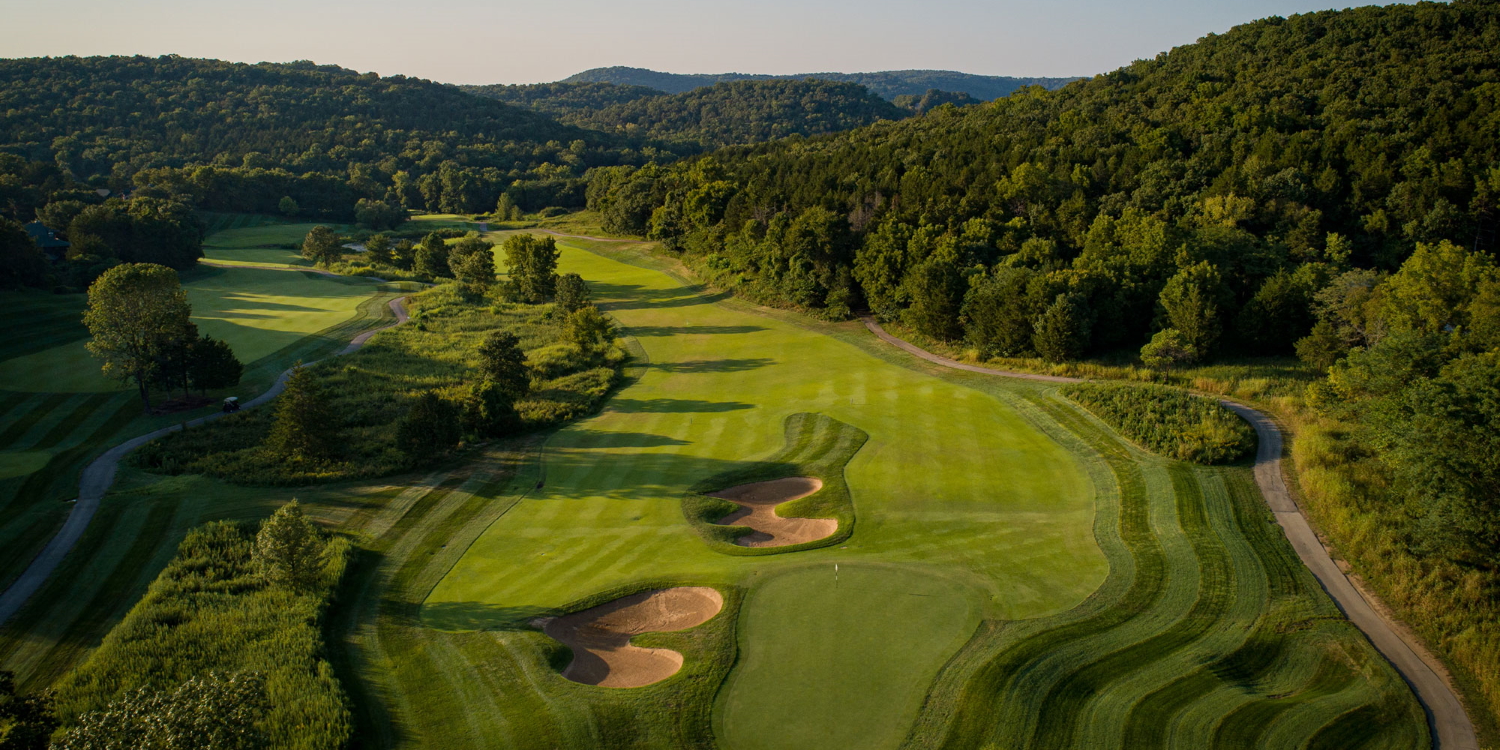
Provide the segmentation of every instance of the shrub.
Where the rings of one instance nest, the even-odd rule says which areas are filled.
[[[1202,464],[1231,463],[1251,455],[1257,445],[1253,428],[1237,415],[1212,399],[1192,395],[1183,389],[1166,386],[1086,383],[1064,386],[1061,392],[1107,423],[1133,442],[1149,451],[1170,458]]]

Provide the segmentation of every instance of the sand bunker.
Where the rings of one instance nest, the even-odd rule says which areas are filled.
[[[794,545],[813,541],[830,536],[837,530],[838,520],[822,518],[788,518],[776,515],[775,506],[811,495],[824,487],[821,479],[806,477],[788,478],[742,485],[709,494],[741,506],[742,508],[716,521],[720,525],[748,526],[754,531],[735,540],[736,545],[748,547],[770,547]]]
[[[647,591],[541,623],[543,632],[573,649],[573,660],[563,672],[563,677],[582,684],[623,688],[640,687],[660,681],[676,673],[683,663],[683,654],[669,649],[635,647],[629,643],[633,636],[649,632],[668,632],[688,629],[706,622],[722,610],[723,598],[717,590],[707,587],[679,587]]]

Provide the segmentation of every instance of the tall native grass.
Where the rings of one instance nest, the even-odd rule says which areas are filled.
[[[505,330],[516,334],[532,370],[531,392],[516,403],[520,433],[562,424],[595,411],[616,384],[626,354],[616,346],[601,354],[587,353],[564,341],[563,318],[550,304],[530,305],[466,296],[456,284],[446,284],[408,298],[412,322],[377,334],[359,351],[311,366],[314,382],[340,423],[337,427],[341,456],[322,462],[285,461],[263,446],[272,426],[274,409],[266,405],[152,442],[134,453],[130,459],[136,466],[164,474],[202,474],[243,484],[282,485],[382,476],[419,467],[420,462],[396,448],[395,425],[417,398],[427,391],[460,403],[477,377],[477,349],[490,330]]]
[[[1500,707],[1500,583],[1494,572],[1464,567],[1440,556],[1416,554],[1408,535],[1412,526],[1401,499],[1393,494],[1388,472],[1377,455],[1362,447],[1349,427],[1325,420],[1310,420],[1298,433],[1291,450],[1301,490],[1303,507],[1357,573],[1393,611],[1448,663],[1470,706],[1470,714],[1490,748],[1494,744]]]
[[[345,696],[323,651],[322,620],[332,592],[343,575],[349,554],[349,541],[338,536],[323,543],[321,580],[304,592],[269,585],[256,573],[251,554],[255,545],[255,528],[221,521],[195,528],[187,534],[174,557],[141,600],[110,633],[85,664],[56,685],[56,710],[65,730],[87,712],[99,710],[141,688],[170,691],[190,679],[211,672],[226,673],[256,672],[265,677],[268,709],[260,724],[272,747],[299,750],[331,750],[345,746],[351,735],[351,719]]]
[[[1241,418],[1217,402],[1171,386],[1084,383],[1065,385],[1061,392],[1110,425],[1133,442],[1149,451],[1171,458],[1205,465],[1231,463],[1252,455],[1256,445],[1253,428]]]

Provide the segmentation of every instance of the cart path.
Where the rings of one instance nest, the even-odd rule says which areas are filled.
[[[13,584],[0,595],[0,625],[9,620],[46,581],[80,539],[113,482],[120,460],[141,445],[189,426],[198,426],[225,416],[224,412],[217,412],[182,424],[175,424],[126,441],[111,448],[90,463],[81,474],[79,495],[64,525]],[[401,297],[391,300],[388,305],[397,318],[395,323],[360,333],[337,356],[350,353],[360,348],[376,333],[407,322],[409,318]],[[242,409],[251,408],[267,403],[281,393],[292,370],[288,369],[280,374],[272,386],[259,396],[242,404]]]
[[[1419,648],[1406,640],[1392,621],[1384,617],[1366,600],[1333,561],[1286,488],[1281,470],[1282,434],[1275,422],[1264,413],[1239,403],[1222,398],[1219,402],[1249,421],[1258,435],[1258,450],[1254,466],[1254,478],[1267,503],[1304,565],[1311,571],[1334,602],[1402,676],[1426,710],[1435,745],[1442,750],[1479,750],[1475,729],[1456,694],[1434,668],[1419,655]],[[1084,379],[1009,371],[964,364],[932,353],[887,333],[872,317],[864,316],[861,320],[875,336],[919,358],[953,369],[1036,381],[1065,383],[1084,382]]]

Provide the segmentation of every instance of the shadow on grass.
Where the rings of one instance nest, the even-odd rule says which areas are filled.
[[[742,402],[720,402],[691,399],[673,399],[669,398],[651,399],[640,399],[618,398],[609,402],[609,407],[615,411],[629,413],[721,413],[755,408],[754,404]]]
[[[765,357],[749,358],[710,360],[691,360],[679,362],[645,364],[644,366],[654,368],[665,372],[690,374],[745,372],[776,364],[775,360]]]
[[[638,337],[663,337],[679,335],[710,334],[737,334],[752,333],[767,330],[765,327],[753,325],[705,325],[703,326],[633,326],[625,328],[625,333]]]
[[[687,445],[691,442],[668,436],[647,433],[617,432],[585,429],[581,428],[569,431],[570,436],[578,436],[569,442],[571,448],[585,450],[595,448],[637,448]]]
[[[727,299],[732,295],[728,292],[708,292],[697,286],[668,290],[647,290],[640,285],[618,284],[590,281],[589,287],[599,301],[599,308],[606,310],[666,309],[709,304]]]

